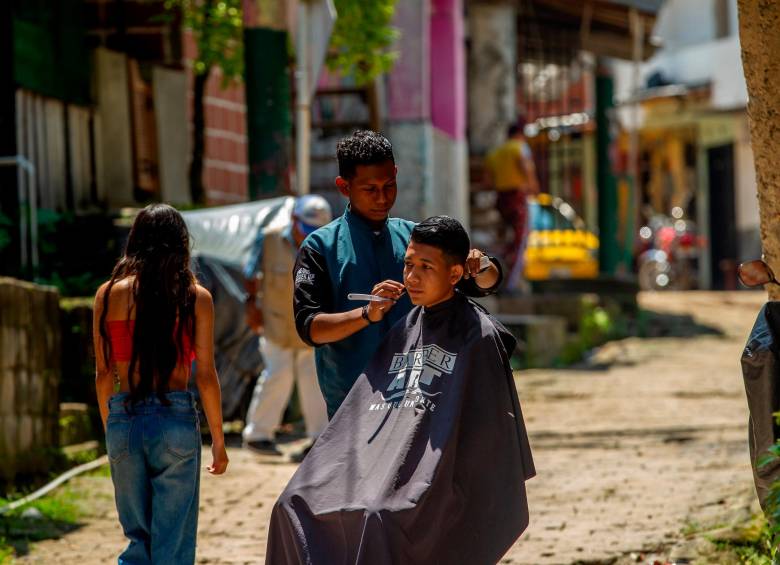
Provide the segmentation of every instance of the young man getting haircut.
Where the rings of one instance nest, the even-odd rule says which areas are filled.
[[[327,405],[329,419],[333,416],[367,362],[390,327],[409,312],[412,306],[401,282],[404,254],[415,223],[389,216],[397,195],[396,168],[391,144],[384,136],[371,131],[359,131],[339,141],[337,148],[339,171],[336,184],[340,192],[350,200],[344,215],[310,235],[301,246],[293,273],[295,282],[294,311],[297,330],[304,342],[316,347],[315,356],[318,381]],[[468,296],[483,296],[492,292],[499,286],[502,277],[497,261],[493,259],[488,269],[480,273],[481,251],[471,249],[465,267],[464,281],[459,286]],[[381,302],[358,303],[347,298],[348,293],[372,294],[389,299]]]
[[[481,307],[457,290],[465,271],[470,238],[456,219],[440,216],[427,219],[414,228],[404,258],[403,283],[415,308],[391,329],[279,499],[272,513],[266,561],[275,565],[343,563],[373,565],[446,563],[467,565],[497,563],[529,524],[525,482],[536,474],[509,361],[516,342],[510,333]]]

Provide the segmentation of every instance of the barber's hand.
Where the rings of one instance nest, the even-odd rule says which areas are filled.
[[[477,249],[471,249],[467,257],[466,264],[466,268],[464,274],[464,278],[468,279],[469,278],[475,277],[479,274],[480,270],[480,262],[481,258],[484,254],[483,252]]]
[[[375,285],[372,290],[371,294],[388,299],[381,302],[368,302],[367,315],[372,322],[379,322],[389,310],[394,306],[396,301],[402,296],[405,290],[404,285],[396,281],[390,280],[386,280]]]
[[[464,274],[464,278],[473,278],[477,286],[482,289],[492,289],[498,284],[500,277],[500,271],[492,261],[490,261],[488,267],[480,272],[480,265],[481,259],[486,256],[480,250],[472,249],[467,257],[466,270]]]
[[[264,317],[261,309],[257,307],[254,303],[251,302],[246,304],[246,315],[245,317],[247,325],[252,331],[258,335],[262,335],[264,328]]]

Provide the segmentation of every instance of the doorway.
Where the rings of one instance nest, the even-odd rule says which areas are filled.
[[[736,288],[737,246],[734,186],[734,151],[733,144],[711,147],[707,152],[708,157],[710,242],[712,289],[731,290]]]

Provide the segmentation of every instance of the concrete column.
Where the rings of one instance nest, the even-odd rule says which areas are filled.
[[[469,200],[468,151],[465,137],[466,125],[466,80],[463,7],[462,0],[433,0],[430,24],[430,70],[431,74],[430,93],[431,120],[433,128],[433,172],[431,198],[424,207],[426,215],[447,214],[460,220],[468,229],[469,219]]]
[[[468,109],[470,144],[473,153],[484,154],[504,140],[507,128],[516,119],[516,102],[517,66],[516,57],[517,45],[516,6],[508,4],[470,5],[468,20],[471,47],[468,64]]]
[[[398,0],[394,25],[400,29],[402,44],[399,48],[400,56],[387,80],[388,124],[386,133],[393,144],[398,172],[399,192],[392,215],[412,220],[424,219],[427,209],[426,203],[432,202],[433,147],[430,111],[430,0]]]
[[[392,212],[393,216],[415,221],[419,221],[427,217],[427,208],[426,203],[431,201],[432,178],[434,173],[433,168],[433,131],[430,123],[426,121],[412,122],[390,122],[388,128],[388,135],[393,145],[394,153],[398,170],[398,196]]]

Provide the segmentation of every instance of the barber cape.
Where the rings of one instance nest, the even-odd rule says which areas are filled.
[[[266,564],[323,564],[495,564],[526,528],[529,519],[524,482],[536,474],[509,362],[516,341],[508,331],[479,306],[458,293],[452,299],[430,308],[416,307],[390,331],[332,419],[283,492],[273,510],[269,532]]]

